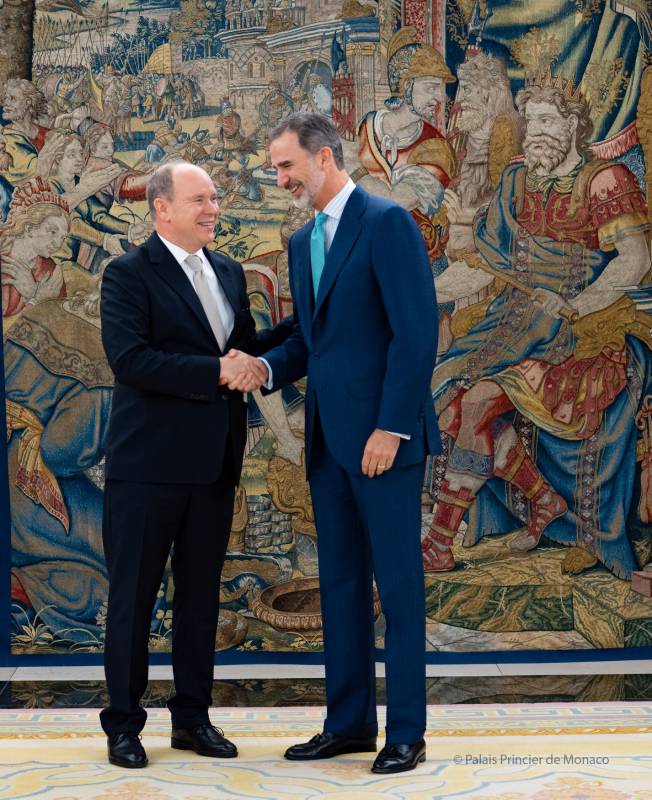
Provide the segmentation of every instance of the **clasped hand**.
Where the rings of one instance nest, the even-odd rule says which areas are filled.
[[[260,359],[248,355],[238,350],[232,349],[224,357],[220,358],[220,385],[227,385],[229,389],[242,392],[250,392],[258,389],[268,381],[268,371],[266,365]]]

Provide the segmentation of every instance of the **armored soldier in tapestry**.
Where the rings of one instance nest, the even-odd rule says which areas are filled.
[[[428,649],[582,649],[652,644],[652,592],[642,570],[652,559],[652,289],[649,194],[652,183],[652,22],[647,4],[624,0],[531,0],[517,4],[504,0],[70,0],[35,0],[32,64],[21,72],[14,55],[0,53],[15,69],[0,89],[0,246],[11,539],[1,561],[11,565],[11,645],[13,654],[102,650],[107,582],[101,543],[104,438],[112,394],[111,375],[101,347],[97,291],[108,260],[144,242],[153,230],[144,195],[149,172],[177,157],[202,165],[214,180],[222,210],[212,246],[243,262],[256,324],[269,327],[291,313],[287,251],[289,238],[310,216],[289,206],[269,162],[270,128],[291,111],[317,110],[331,118],[342,135],[346,168],[364,190],[396,201],[411,213],[425,238],[440,304],[438,360],[432,379],[433,402],[442,422],[444,455],[431,461],[424,477],[422,537],[428,604]],[[250,394],[247,454],[221,588],[222,609],[216,649],[310,652],[321,649],[315,525],[305,474],[301,383],[280,394]],[[151,649],[169,649],[172,584],[166,573],[151,621]]]

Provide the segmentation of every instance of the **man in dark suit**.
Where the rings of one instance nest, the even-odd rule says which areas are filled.
[[[385,650],[387,689],[386,745],[374,761],[373,772],[388,773],[410,770],[425,758],[425,628],[424,581],[420,545],[420,498],[426,454],[440,452],[439,434],[429,388],[436,355],[437,316],[434,283],[423,239],[410,214],[393,202],[369,195],[354,185],[344,169],[341,143],[333,125],[319,114],[301,113],[289,116],[270,135],[270,151],[278,185],[290,191],[295,205],[314,208],[316,218],[293,235],[289,245],[290,281],[295,310],[293,332],[284,344],[268,352],[264,360],[269,368],[267,389],[277,390],[307,374],[305,442],[306,459],[318,534],[319,571],[325,648],[327,712],[324,731],[306,743],[288,748],[286,759],[328,758],[344,752],[375,751],[377,730],[375,692],[372,581],[375,577],[386,621]]]
[[[147,195],[156,231],[144,245],[110,263],[103,276],[101,308],[103,345],[116,380],[106,447],[106,478],[103,540],[110,581],[105,647],[105,668],[110,704],[100,713],[111,763],[125,767],[146,767],[147,757],[138,737],[147,716],[139,701],[147,685],[149,628],[153,608],[171,546],[174,585],[172,647],[175,696],[168,702],[172,717],[172,746],[215,757],[236,757],[237,749],[209,721],[221,570],[231,527],[235,487],[239,480],[246,437],[247,408],[241,392],[253,388],[262,367],[259,360],[241,354],[236,360],[223,355],[232,347],[258,354],[285,337],[284,328],[256,335],[243,270],[237,262],[205,247],[212,241],[219,211],[214,183],[204,170],[182,161],[160,167],[150,178]]]

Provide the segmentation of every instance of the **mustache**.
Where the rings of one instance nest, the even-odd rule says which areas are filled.
[[[523,144],[524,149],[539,147],[546,147],[554,151],[568,152],[567,151],[570,140],[569,136],[558,137],[548,134],[538,134],[534,135],[527,135],[524,137]]]

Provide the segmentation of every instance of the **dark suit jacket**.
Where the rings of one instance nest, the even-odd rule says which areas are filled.
[[[185,273],[155,233],[144,245],[112,261],[103,275],[101,304],[102,336],[107,357],[116,379],[106,446],[106,474],[109,479],[162,483],[213,483],[220,475],[229,432],[237,474],[239,478],[246,438],[247,408],[241,393],[219,386],[221,352],[196,293]],[[291,328],[291,320],[274,329],[257,334],[249,307],[244,274],[240,264],[222,254],[204,250],[235,313],[234,327],[224,350],[235,348],[257,355],[284,340]]]
[[[310,264],[310,238],[314,222],[309,223],[294,234],[289,243],[290,284],[294,303],[294,329],[285,343],[264,355],[272,370],[274,391],[307,374],[306,415],[306,463],[310,464],[310,451],[316,407],[328,447],[339,464],[352,474],[361,474],[361,460],[367,439],[375,428],[412,436],[401,443],[394,464],[395,468],[419,462],[428,453],[440,453],[439,431],[429,388],[437,350],[437,311],[433,277],[423,239],[411,215],[395,203],[370,195],[358,186],[348,199],[327,257],[315,303]]]

